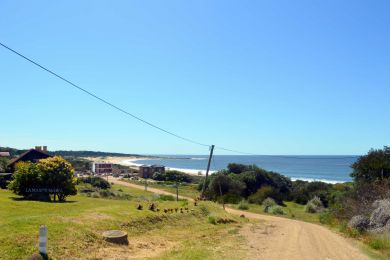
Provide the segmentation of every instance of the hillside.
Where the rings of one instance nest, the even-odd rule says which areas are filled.
[[[108,152],[96,151],[73,151],[59,150],[57,151],[48,151],[49,154],[62,156],[65,157],[110,157],[108,156],[115,157],[140,157],[142,156],[137,154],[119,153]],[[0,151],[6,151],[10,152],[11,156],[11,157],[15,157],[27,151],[29,149],[19,149],[8,147],[0,147]],[[149,157],[147,156],[141,155],[143,156],[141,157]]]

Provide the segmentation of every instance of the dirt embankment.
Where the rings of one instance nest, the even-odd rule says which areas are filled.
[[[333,232],[322,226],[300,221],[277,217],[252,213],[230,208],[226,208],[227,212],[238,215],[244,214],[247,218],[266,221],[264,225],[247,225],[239,232],[247,241],[248,250],[250,259],[305,260],[345,260],[350,259],[357,260],[370,259],[362,253],[360,251],[353,242]],[[109,180],[114,183],[139,189],[144,189],[144,187],[111,178]],[[168,192],[153,188],[148,188],[149,191],[161,194],[172,194]],[[191,198],[181,197],[191,200]]]

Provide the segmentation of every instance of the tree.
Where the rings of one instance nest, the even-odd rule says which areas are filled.
[[[368,182],[380,181],[386,179],[390,177],[390,147],[385,147],[382,149],[371,149],[367,155],[359,157],[359,159],[352,165],[353,171],[351,175],[357,183]]]
[[[8,188],[18,195],[31,199],[38,194],[30,191],[40,188],[39,170],[37,165],[29,162],[20,162],[16,164],[16,169],[13,175],[13,179],[8,186]]]
[[[8,165],[9,161],[9,159],[1,157],[0,158],[0,172],[7,172]]]
[[[61,201],[65,201],[66,197],[70,195],[76,195],[77,191],[75,186],[76,180],[74,177],[74,171],[70,163],[61,157],[57,156],[41,160],[37,163],[23,162],[18,163],[12,180],[8,188],[16,194],[31,199],[37,199],[41,200],[46,199],[50,200],[52,195],[54,201],[58,200]]]
[[[66,161],[66,160],[59,156],[55,156],[40,160],[38,163],[38,165],[40,172],[40,176],[43,186],[49,189],[49,194],[53,195],[54,202],[57,196],[59,201],[64,201],[67,196],[72,195],[76,195],[77,191],[75,186],[76,182],[76,178],[74,176],[74,171],[70,163]]]

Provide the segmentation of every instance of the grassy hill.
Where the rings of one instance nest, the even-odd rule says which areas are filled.
[[[82,195],[70,197],[66,203],[51,203],[21,200],[9,191],[0,189],[0,225],[2,229],[0,233],[0,259],[23,259],[37,252],[38,242],[38,231],[39,225],[44,224],[48,226],[48,253],[54,259],[108,259],[115,251],[115,256],[120,258],[130,255],[137,258],[176,259],[201,259],[205,258],[218,259],[222,258],[235,259],[245,258],[244,251],[240,249],[243,241],[236,235],[236,231],[245,220],[228,215],[216,205],[210,202],[204,202],[195,208],[192,204],[187,206],[188,201],[161,201],[157,195],[152,193],[115,185],[113,188],[129,194],[127,200],[118,200],[87,197]],[[113,229],[119,229],[129,232],[129,245],[116,245],[105,242],[101,236],[101,232]],[[162,208],[188,207],[194,211],[187,213],[163,213]],[[237,223],[214,225],[208,222],[211,215],[215,218],[229,218]],[[146,208],[149,202],[156,202],[161,212],[152,212]],[[143,210],[135,209],[139,202],[145,206]]]

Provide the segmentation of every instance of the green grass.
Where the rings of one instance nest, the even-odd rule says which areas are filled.
[[[196,198],[200,196],[200,192],[197,190],[198,184],[188,184],[184,183],[179,185],[179,195],[191,198]],[[158,182],[148,182],[148,187],[156,188],[176,194],[176,187],[172,184],[168,183],[166,184],[162,182],[156,183]],[[144,186],[144,180],[136,181],[123,179],[123,181],[129,182],[138,185]]]
[[[303,205],[298,204],[294,202],[285,202],[283,203],[287,206],[283,207],[282,206],[284,214],[283,215],[279,215],[277,216],[283,217],[300,220],[313,223],[319,223],[319,214],[317,213],[309,213],[305,212],[305,206]],[[265,214],[263,206],[256,204],[248,204],[249,209],[247,211],[255,213],[270,215],[274,215],[266,212]],[[236,205],[230,205],[230,206],[238,208],[238,206]]]
[[[233,218],[238,222],[243,221],[238,218],[228,215],[216,204],[209,202],[203,202],[197,207],[189,206],[195,210],[191,213],[180,213],[166,214],[147,210],[148,201],[155,201],[160,209],[167,208],[183,207],[184,201],[156,201],[156,194],[126,187],[114,185],[112,189],[119,189],[131,195],[133,199],[129,200],[118,200],[87,197],[83,195],[69,197],[67,203],[53,203],[21,200],[9,191],[0,189],[0,224],[1,228],[0,237],[0,259],[23,259],[37,252],[38,242],[38,230],[41,223],[48,226],[48,247],[49,255],[54,259],[96,259],[103,258],[112,250],[120,255],[123,251],[123,256],[127,254],[138,255],[143,257],[151,251],[158,255],[146,255],[150,257],[163,258],[200,259],[205,251],[213,258],[219,258],[220,253],[214,248],[219,248],[227,255],[235,253],[229,247],[236,248],[241,243],[235,235],[228,232],[231,228],[236,228],[241,223],[211,225],[207,222],[208,214],[224,217]],[[130,246],[114,246],[103,241],[101,237],[101,232],[112,229],[119,229],[128,231]],[[144,207],[141,211],[136,209],[137,203],[143,203]],[[150,247],[156,247],[157,250],[145,250]],[[224,244],[225,238],[228,243]],[[205,237],[209,239],[200,239]]]

